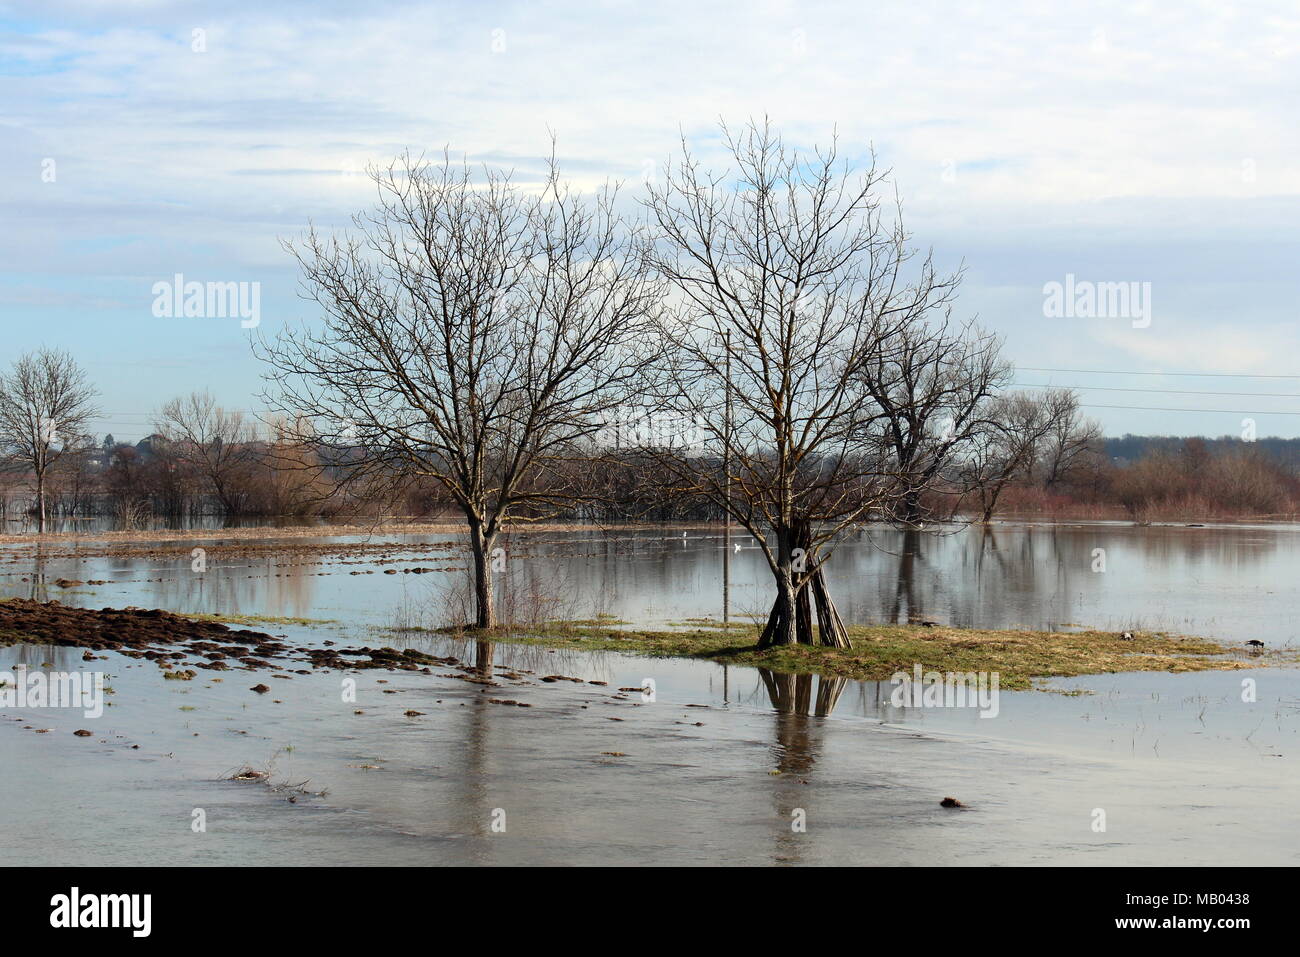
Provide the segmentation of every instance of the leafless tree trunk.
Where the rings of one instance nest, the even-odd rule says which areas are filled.
[[[47,520],[46,485],[49,471],[66,451],[72,449],[89,421],[97,413],[92,403],[97,391],[88,383],[84,372],[68,353],[44,348],[18,358],[8,375],[0,376],[0,443],[15,460],[33,473],[37,500],[38,532],[45,533]]]
[[[327,238],[314,230],[291,249],[303,270],[305,296],[323,307],[323,329],[291,331],[257,349],[270,365],[267,402],[291,423],[308,424],[301,437],[335,449],[332,465],[350,481],[434,480],[444,486],[467,521],[474,567],[477,627],[493,627],[492,562],[498,534],[510,522],[538,520],[566,503],[565,490],[540,481],[556,463],[589,438],[626,398],[646,362],[647,316],[659,300],[638,233],[615,212],[616,189],[607,186],[593,199],[583,199],[561,182],[554,160],[539,193],[526,193],[504,175],[485,169],[481,180],[445,157],[437,164],[408,156],[372,174],[378,190],[378,206],[354,219],[353,235]]]
[[[807,154],[788,149],[768,126],[751,123],[739,136],[723,128],[732,168],[719,175],[703,171],[687,149],[646,201],[658,233],[654,264],[678,294],[659,330],[668,354],[653,389],[663,411],[691,424],[701,438],[696,448],[659,447],[648,450],[681,491],[709,499],[755,537],[772,572],[777,595],[759,647],[797,643],[806,617],[806,588],[814,583],[821,643],[847,647],[848,639],[820,574],[838,535],[883,504],[893,483],[882,473],[880,455],[862,445],[880,422],[880,411],[865,389],[861,370],[868,359],[914,321],[949,301],[959,277],[939,277],[928,256],[908,278],[908,237],[877,196],[886,177],[873,166],[860,173],[839,162],[835,147]],[[727,428],[721,411],[729,398],[735,421]],[[730,462],[730,475],[723,475],[720,461]]]

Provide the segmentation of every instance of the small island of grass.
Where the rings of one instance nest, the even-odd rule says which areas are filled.
[[[748,623],[723,623],[697,619],[656,630],[634,627],[609,619],[554,622],[538,626],[501,626],[488,632],[440,629],[436,633],[581,651],[612,651],[656,657],[675,657],[768,668],[783,673],[810,673],[861,680],[888,680],[899,671],[911,673],[918,663],[927,672],[997,672],[1003,690],[1031,689],[1034,679],[1138,671],[1178,672],[1243,669],[1296,662],[1294,657],[1277,652],[1247,657],[1244,649],[1208,639],[1147,632],[1118,633],[1093,630],[1051,632],[1020,629],[972,629],[910,625],[850,625],[850,650],[803,644],[757,649],[758,626]],[[401,628],[394,631],[421,631],[426,629]]]

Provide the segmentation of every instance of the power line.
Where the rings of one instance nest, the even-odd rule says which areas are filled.
[[[155,412],[149,412],[129,411],[127,412],[103,412],[102,416],[142,416],[148,418],[155,418],[159,415]],[[238,414],[257,415],[270,410],[253,410],[223,409],[223,411],[229,414],[240,413]]]
[[[1088,391],[1114,391],[1165,394],[1229,396],[1300,398],[1300,393],[1270,393],[1181,390],[1111,387],[1072,384],[1068,385],[1062,384],[1012,383],[1017,388],[1047,388],[1076,389]]]
[[[1229,373],[1179,372],[1151,372],[1116,370],[1093,370],[1032,367],[1017,366],[1017,368],[1029,371],[1074,373],[1083,374],[1138,375],[1218,377],[1241,378],[1292,379],[1300,379],[1300,374],[1292,375]]]
[[[1270,411],[1244,410],[1202,409],[1160,407],[1145,407],[1124,405],[1080,404],[1082,408],[1095,408],[1172,412],[1225,414],[1251,416],[1300,415],[1300,411]]]

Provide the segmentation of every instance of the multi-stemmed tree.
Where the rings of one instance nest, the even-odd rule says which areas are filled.
[[[751,124],[738,135],[722,128],[732,163],[722,173],[707,173],[685,147],[646,201],[657,235],[653,262],[676,293],[659,327],[664,350],[654,389],[665,413],[697,425],[704,450],[661,447],[648,450],[686,493],[707,497],[755,538],[773,575],[777,594],[759,647],[814,641],[809,600],[816,601],[820,643],[844,647],[849,641],[826,587],[822,568],[839,534],[887,504],[896,483],[879,437],[883,412],[866,387],[863,369],[898,347],[901,334],[951,301],[959,276],[940,276],[928,255],[917,262],[894,208],[880,198],[887,176],[873,164],[859,172],[840,162],[835,146],[808,154],[788,148],[766,124]]]

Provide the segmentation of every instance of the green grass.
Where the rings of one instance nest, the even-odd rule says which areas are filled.
[[[1128,641],[1114,633],[1089,630],[1069,633],[1043,632],[1018,629],[988,630],[900,625],[850,626],[851,650],[799,645],[757,650],[758,627],[750,624],[700,624],[696,620],[668,630],[616,628],[589,622],[556,622],[536,627],[502,626],[485,633],[441,628],[437,632],[509,643],[588,651],[613,651],[657,657],[690,658],[761,667],[787,673],[812,673],[863,680],[889,680],[897,671],[911,672],[918,662],[924,671],[959,672],[997,672],[1003,689],[1029,689],[1036,678],[1142,671],[1182,672],[1208,670],[1233,670],[1297,662],[1295,654],[1274,653],[1250,660],[1230,654],[1241,649],[1206,639],[1138,632]]]

